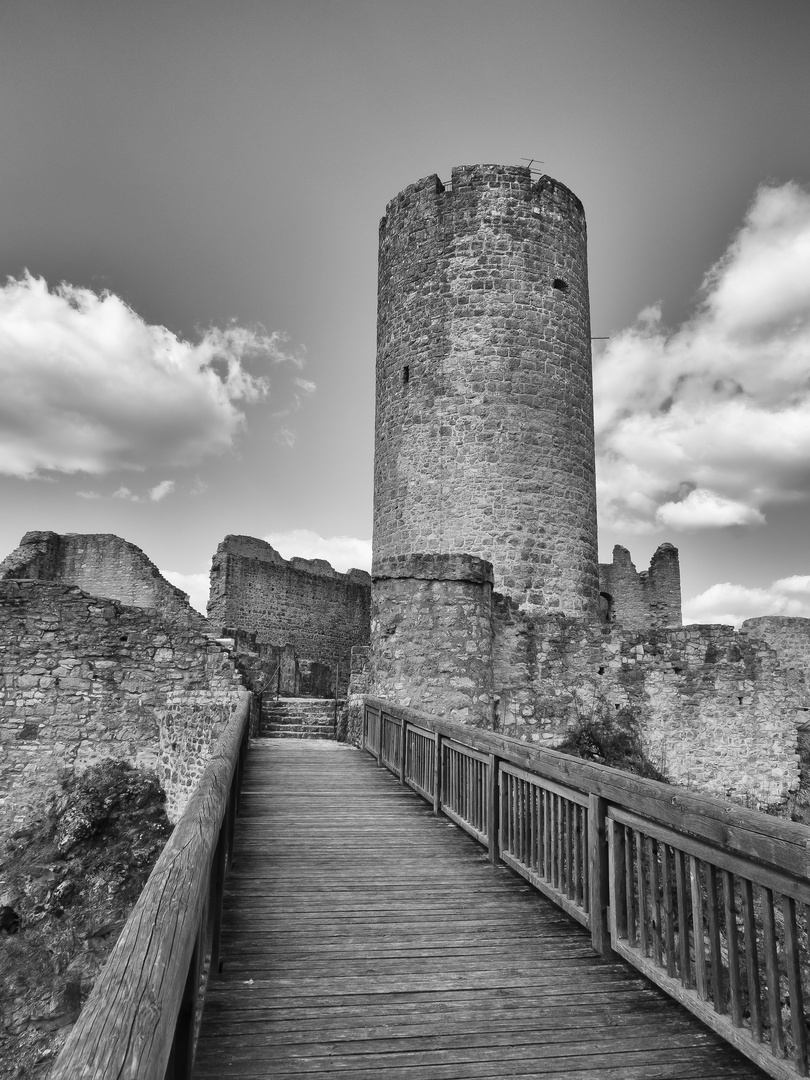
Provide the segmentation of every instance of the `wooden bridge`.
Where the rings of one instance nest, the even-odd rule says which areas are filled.
[[[739,1077],[807,1075],[807,1028],[801,982],[807,959],[808,830],[726,804],[368,699],[364,753],[337,743],[257,740],[246,759],[247,703],[233,722],[119,941],[53,1071],[51,1079],[190,1076],[198,1079],[323,1076],[448,1079],[474,1077],[614,1078]],[[241,783],[241,817],[232,828]]]

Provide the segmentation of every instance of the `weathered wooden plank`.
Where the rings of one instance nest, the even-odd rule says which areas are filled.
[[[589,935],[502,865],[490,865],[487,851],[424,804],[369,758],[346,748],[312,743],[290,747],[271,745],[251,755],[246,786],[261,807],[240,820],[238,873],[229,879],[223,935],[224,973],[209,989],[195,1072],[198,1080],[350,1075],[355,1080],[457,1080],[461,1077],[541,1076],[563,1080],[632,1080],[697,1076],[753,1079],[760,1074],[621,962],[607,962],[591,953]],[[545,797],[525,797],[516,790],[510,795],[511,825],[506,834],[529,862],[538,844],[538,873],[550,861],[565,892],[575,883],[573,831],[563,804],[547,817]],[[279,764],[266,783],[253,778],[272,760]],[[547,853],[543,844],[547,825],[554,828],[555,850]]]

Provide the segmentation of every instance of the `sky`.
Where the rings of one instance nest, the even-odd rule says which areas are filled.
[[[805,0],[255,0],[3,0],[0,17],[0,558],[30,529],[115,533],[140,546],[164,573],[202,605],[212,555],[227,532],[264,537],[286,556],[327,557],[337,568],[368,567],[371,540],[377,232],[386,203],[405,186],[433,172],[448,180],[453,164],[537,162],[582,198],[588,221],[592,334],[594,371],[601,560],[621,542],[642,570],[661,541],[680,548],[685,619],[727,623],[763,613],[810,616],[810,208],[810,4]]]

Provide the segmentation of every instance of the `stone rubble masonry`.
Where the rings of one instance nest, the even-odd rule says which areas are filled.
[[[775,616],[765,616],[746,620],[741,624],[740,633],[766,642],[778,655],[781,663],[788,673],[788,677],[800,697],[805,710],[810,710],[810,619],[797,617]],[[801,721],[801,726],[806,726],[806,719]]]
[[[648,571],[637,572],[627,549],[619,545],[614,546],[612,564],[599,564],[600,618],[603,622],[618,623],[627,628],[641,629],[649,627],[673,627],[682,625],[680,573],[678,550],[672,544],[664,543],[654,552]]]
[[[338,693],[345,693],[349,681],[352,646],[369,643],[371,578],[365,571],[353,569],[344,574],[335,571],[326,560],[294,558],[287,561],[265,541],[245,536],[228,535],[219,546],[212,562],[208,616],[213,627],[227,636],[239,631],[255,634],[258,645],[291,646],[299,660],[330,667],[334,693],[334,671],[338,664]],[[319,671],[313,678],[318,685],[323,685],[324,675]]]
[[[15,793],[33,784],[48,786],[66,770],[81,771],[103,758],[116,758],[156,773],[166,792],[169,817],[176,822],[204,768],[209,751],[238,701],[243,685],[228,652],[211,637],[149,609],[123,605],[115,600],[91,596],[74,586],[57,582],[6,579],[0,582],[0,811],[14,813]]]
[[[572,615],[596,614],[598,597],[592,385],[585,218],[580,200],[562,184],[546,176],[534,181],[527,166],[476,165],[453,168],[451,188],[445,188],[434,174],[406,188],[389,203],[379,229],[378,321],[375,448],[374,559],[420,552],[467,552],[493,563],[495,588],[531,611],[558,611]]]
[[[496,595],[493,602],[495,728],[506,734],[554,748],[572,724],[623,712],[637,719],[646,755],[672,782],[763,807],[780,803],[798,784],[797,721],[803,701],[776,652],[766,642],[722,625],[695,625],[679,628],[639,631],[618,625],[600,627],[588,621],[553,617],[529,619],[510,600]]]
[[[490,726],[492,715],[492,564],[473,556],[460,554],[413,555],[377,559],[372,594],[372,642],[369,677],[375,694],[409,707],[484,727]]]
[[[18,548],[0,563],[0,579],[27,579],[71,584],[94,596],[115,599],[128,606],[158,609],[163,617],[193,627],[202,633],[211,632],[206,619],[189,605],[187,594],[167,581],[140,548],[112,534],[59,534],[49,531],[31,531],[24,535]]]
[[[522,610],[516,600],[493,592],[491,565],[469,555],[413,555],[377,560],[372,595],[372,643],[369,658],[356,651],[348,709],[348,738],[360,741],[363,692],[404,706],[488,728],[553,749],[574,724],[623,715],[637,723],[646,755],[672,782],[765,808],[783,801],[799,782],[797,731],[808,696],[804,676],[794,676],[767,640],[720,625],[638,629],[557,615],[535,616]],[[810,619],[797,629],[773,623],[768,628],[786,653],[789,642],[800,662],[802,634],[810,638]]]

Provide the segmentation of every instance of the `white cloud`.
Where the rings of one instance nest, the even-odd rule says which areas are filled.
[[[166,480],[159,483],[150,489],[149,496],[152,501],[160,501],[173,492],[175,488],[175,482],[171,480]]]
[[[658,508],[656,516],[660,524],[678,529],[723,527],[735,525],[764,524],[765,518],[759,511],[741,501],[726,498],[712,491],[696,488],[690,492],[680,501],[667,502]]]
[[[84,499],[89,500],[97,500],[102,498],[101,493],[94,491],[77,491],[77,496]]]
[[[26,478],[45,472],[104,474],[120,469],[141,470],[151,467],[190,465],[231,447],[245,420],[244,407],[268,396],[267,374],[253,374],[248,366],[288,363],[299,370],[303,359],[285,349],[283,336],[235,326],[208,329],[195,344],[162,327],[148,324],[117,296],[63,284],[50,291],[45,280],[26,275],[0,288],[0,473]],[[287,388],[297,401],[310,384],[299,379]]]
[[[174,585],[188,594],[190,605],[204,615],[207,615],[207,604],[209,593],[209,574],[204,572],[194,573],[185,573],[174,571],[166,571],[163,576]]]
[[[759,189],[740,229],[724,255],[706,275],[696,315],[672,333],[663,326],[660,306],[645,308],[634,325],[613,338],[594,363],[598,487],[602,522],[627,532],[647,532],[662,524],[676,529],[725,527],[734,524],[762,524],[767,506],[810,497],[810,193],[793,183]]]
[[[352,568],[371,570],[371,541],[346,536],[322,537],[314,531],[306,529],[298,529],[285,532],[267,534],[262,538],[280,553],[284,558],[289,559],[295,556],[308,559],[326,559],[337,571],[344,572]]]
[[[810,620],[810,577],[795,575],[790,578],[781,578],[762,589],[752,589],[745,585],[737,585],[724,581],[689,599],[684,605],[684,622],[723,622],[738,626],[746,619],[753,619],[763,615],[778,615]]]
[[[127,501],[138,502],[142,501],[141,497],[134,493],[127,486],[121,486],[113,492],[111,497]]]
[[[810,576],[796,575],[774,581],[769,587],[753,588],[727,582],[713,585],[707,590],[683,603],[684,623],[723,623],[737,626],[746,619],[760,616],[773,615],[810,618]]]

